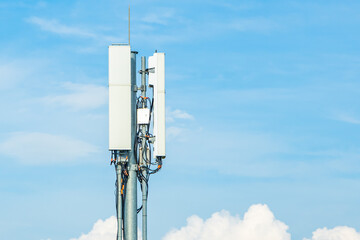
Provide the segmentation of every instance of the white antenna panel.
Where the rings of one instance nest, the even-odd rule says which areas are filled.
[[[149,74],[149,85],[153,87],[153,91],[154,105],[153,109],[154,119],[154,134],[155,138],[154,147],[154,157],[166,157],[165,144],[165,53],[154,53],[153,57],[152,55],[148,60]]]
[[[131,58],[130,54],[131,54],[130,46],[126,45],[111,45],[109,48],[109,150],[131,150]]]

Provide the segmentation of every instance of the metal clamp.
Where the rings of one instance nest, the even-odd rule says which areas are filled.
[[[130,166],[129,164],[128,170],[131,171],[137,171],[138,169],[138,165],[136,164],[131,164]]]
[[[144,70],[146,71],[140,70],[139,69],[139,74],[143,74],[143,73],[147,74],[151,73],[155,73],[155,67],[151,67],[153,68],[148,68]]]

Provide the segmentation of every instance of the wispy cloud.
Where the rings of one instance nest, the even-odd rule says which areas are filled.
[[[187,112],[183,110],[178,109],[172,110],[171,108],[167,108],[166,111],[166,121],[169,125],[166,129],[166,134],[168,141],[172,141],[176,139],[178,141],[183,141],[187,138],[186,135],[188,135],[189,131],[189,127],[184,125],[184,121],[190,121],[195,119],[194,116]]]
[[[69,36],[76,37],[89,38],[100,41],[105,41],[109,42],[118,41],[119,39],[118,37],[105,35],[100,33],[97,33],[88,29],[84,27],[80,27],[68,25],[59,22],[58,20],[54,19],[47,19],[34,16],[27,19],[26,20],[26,21],[39,27],[41,30],[55,34],[63,36]]]
[[[238,102],[257,102],[278,101],[291,100],[298,99],[301,92],[297,90],[289,88],[256,88],[252,89],[237,90],[239,89],[231,90],[221,90],[215,93],[220,97],[226,98],[233,101]]]
[[[173,122],[178,119],[189,120],[194,120],[194,117],[190,114],[185,111],[178,109],[172,110],[171,108],[167,108],[166,111],[166,121],[169,122]]]
[[[242,3],[238,2],[234,3],[224,2],[217,1],[210,3],[213,4],[216,6],[228,9],[228,10],[237,11],[243,11],[250,10],[261,7],[262,5],[261,3],[257,2],[250,2]]]
[[[189,134],[188,138],[195,142],[201,142],[200,145],[189,146],[187,151],[195,153],[195,160],[190,163],[196,165],[201,164],[206,158],[208,168],[215,169],[223,174],[232,175],[258,177],[271,177],[288,174],[281,170],[284,165],[285,164],[278,160],[285,154],[289,154],[292,150],[283,137],[272,134],[248,132],[243,131],[241,132],[232,132],[224,131],[220,130],[204,131]],[[218,159],[223,158],[224,157],[228,158],[228,165],[233,166],[229,168],[227,165],[219,163]],[[206,151],[209,149],[215,149],[218,151],[212,152]],[[234,138],[236,135],[236,141],[227,141]],[[236,155],[232,154],[235,148]]]
[[[151,12],[145,15],[141,20],[142,21],[146,23],[155,24],[167,25],[171,19],[173,19],[175,15],[175,10],[170,8],[171,9],[165,9],[161,8]]]
[[[42,69],[49,64],[35,59],[18,59],[12,60],[8,59],[5,61],[0,61],[0,88],[8,88],[12,86],[15,86],[18,82],[26,79],[30,79],[34,77],[33,75],[37,74],[39,69]]]
[[[63,163],[78,162],[82,160],[88,160],[88,155],[98,152],[98,148],[95,146],[86,142],[67,136],[36,132],[18,132],[11,134],[10,137],[0,144],[0,153],[10,156],[24,164],[35,165],[50,164]]]
[[[341,121],[346,123],[355,124],[360,124],[360,119],[355,117],[348,114],[342,114],[344,113],[340,114],[339,114],[336,116],[335,117],[336,120]]]
[[[242,19],[237,19],[230,21],[232,22],[227,23],[227,27],[230,29],[237,31],[244,32],[268,32],[268,31],[277,29],[279,26],[277,23],[270,19],[262,18],[246,18]]]
[[[211,37],[217,37],[220,35],[228,34],[233,31],[240,32],[267,33],[275,30],[280,29],[280,24],[273,19],[261,18],[236,18],[220,21],[213,21],[209,20],[203,21],[202,20],[196,21],[183,18],[178,16],[175,18],[170,15],[165,16],[155,14],[153,15],[149,15],[141,25],[148,24],[152,24],[151,22],[157,23],[158,25],[156,30],[153,26],[141,33],[132,34],[136,40],[139,39],[146,38],[148,43],[152,45],[165,44],[176,42],[180,42],[182,43],[196,40],[201,42],[204,38]],[[168,25],[171,27],[164,34],[163,28]],[[167,24],[171,21],[175,21],[176,18],[177,24]],[[207,30],[211,28],[211,32]],[[176,25],[176,28],[172,27]]]
[[[108,91],[107,87],[103,86],[96,85],[90,84],[79,84],[68,82],[61,87],[70,93],[68,93],[61,95],[53,95],[47,96],[41,99],[42,102],[48,105],[58,105],[67,107],[74,110],[88,109],[92,109],[97,108],[106,104],[108,100]]]
[[[82,37],[88,37],[92,38],[96,37],[96,35],[83,29],[75,27],[68,26],[60,23],[56,20],[50,20],[42,18],[36,17],[30,17],[27,21],[40,27],[42,30],[50,32],[61,35],[70,35]]]
[[[166,136],[168,139],[168,141],[170,141],[174,139],[178,138],[182,135],[184,134],[184,133],[187,129],[181,127],[171,126],[172,127],[167,127],[166,130]]]
[[[38,1],[37,3],[29,2],[28,3],[24,2],[16,1],[10,1],[7,3],[0,3],[0,8],[31,8],[29,9],[33,8],[36,9],[43,8],[47,6],[47,2],[43,1]]]

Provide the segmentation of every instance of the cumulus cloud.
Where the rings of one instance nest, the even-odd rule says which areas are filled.
[[[16,133],[12,133],[10,137],[0,144],[0,153],[11,156],[23,164],[46,164],[70,162],[78,161],[82,159],[86,161],[89,155],[98,151],[98,147],[83,141],[66,136],[35,132],[20,132]]]
[[[187,219],[187,225],[179,229],[175,229],[169,232],[162,240],[225,240],[230,239],[257,240],[269,239],[274,240],[290,240],[290,235],[287,231],[289,226],[278,220],[276,220],[273,214],[270,210],[267,205],[257,204],[256,205],[252,205],[244,215],[243,220],[238,216],[231,216],[229,212],[223,211],[215,213],[208,219],[204,220],[197,216],[192,216]]]
[[[70,108],[74,110],[87,109],[94,109],[106,104],[108,100],[108,91],[107,87],[103,86],[96,85],[90,84],[77,84],[69,82],[63,85],[63,88],[70,93],[68,93],[61,95],[53,95],[42,98],[42,101],[46,104],[57,105],[61,105]]]
[[[267,206],[267,205],[258,204],[251,206],[242,219],[238,216],[231,216],[229,212],[223,210],[223,211],[215,213],[208,219],[204,220],[195,215],[188,218],[186,226],[180,229],[175,229],[169,232],[162,240],[226,240],[228,239],[257,240],[269,239],[274,240],[290,240],[290,234],[287,232],[288,226],[278,220],[276,220],[273,214]],[[116,233],[116,218],[113,216],[105,220],[98,220],[94,225],[91,231],[87,234],[83,234],[78,238],[73,238],[70,240],[95,240],[99,239],[106,240],[110,240],[115,239]],[[142,239],[140,235],[138,239]]]
[[[314,231],[311,239],[308,239],[304,238],[304,240],[360,240],[360,233],[358,232],[353,228],[352,228],[345,226],[339,226],[332,229],[322,228],[315,231]]]
[[[288,232],[289,227],[284,223],[276,219],[274,215],[267,205],[263,204],[256,204],[251,206],[241,219],[239,215],[233,216],[228,212],[224,210],[214,213],[209,219],[203,219],[195,215],[188,218],[186,226],[172,230],[165,235],[161,240],[235,240],[239,239],[244,240],[291,240],[291,236]],[[99,239],[106,240],[111,240],[116,238],[116,218],[113,216],[105,220],[98,220],[94,225],[90,232],[86,234],[82,234],[79,238],[73,238],[69,240],[95,240]],[[304,238],[303,240],[360,240],[360,233],[353,228],[342,226],[331,229],[323,228],[314,231],[311,239]],[[141,234],[138,238],[141,239]]]
[[[94,225],[90,232],[86,234],[81,234],[80,238],[72,238],[69,240],[112,240],[116,239],[116,236],[117,220],[115,216],[111,216],[111,217],[105,220],[103,220],[99,219]]]
[[[116,239],[117,233],[117,220],[115,216],[112,216],[105,220],[99,219],[93,226],[93,227],[89,233],[85,234],[84,233],[78,238],[72,238],[69,240],[112,240]],[[138,240],[141,240],[142,238],[140,229],[138,229]]]

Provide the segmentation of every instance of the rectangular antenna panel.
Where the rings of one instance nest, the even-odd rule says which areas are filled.
[[[130,46],[126,45],[111,45],[109,48],[109,150],[131,150],[131,59],[130,52],[131,54]]]
[[[155,138],[154,147],[154,155],[157,157],[165,157],[166,154],[165,149],[165,53],[154,53],[154,55],[148,58],[149,71],[149,85],[153,87],[154,91],[154,108],[153,106],[154,112],[154,134]]]

